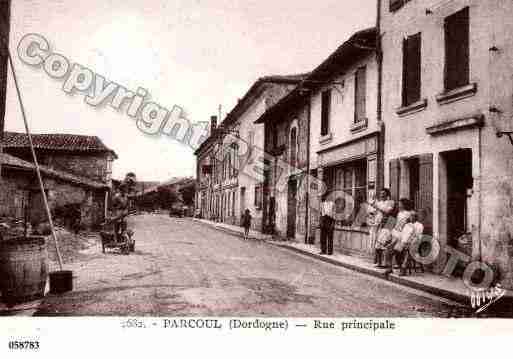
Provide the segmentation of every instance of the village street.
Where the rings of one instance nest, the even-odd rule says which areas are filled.
[[[128,256],[115,253],[102,254],[99,245],[91,247],[80,260],[67,264],[65,268],[74,270],[75,291],[62,295],[46,297],[36,315],[57,315],[208,316],[259,316],[336,317],[359,316],[392,317],[447,317],[459,312],[452,303],[444,303],[435,297],[311,259],[264,242],[245,241],[189,219],[177,219],[162,215],[141,215],[131,219],[131,225],[136,231],[136,252]]]

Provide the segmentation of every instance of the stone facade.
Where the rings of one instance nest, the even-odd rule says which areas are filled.
[[[441,3],[436,0],[413,0],[406,2],[396,1],[400,6],[391,10],[389,0],[381,2],[381,31],[383,54],[383,118],[385,125],[385,183],[390,186],[395,197],[414,197],[417,208],[428,230],[442,245],[455,247],[475,260],[481,260],[496,267],[503,284],[511,288],[513,284],[513,168],[512,164],[513,148],[506,137],[498,138],[497,132],[513,130],[511,119],[513,114],[513,44],[511,36],[513,32],[513,3],[506,0],[466,0]],[[403,41],[413,36],[420,36],[420,95],[417,102],[405,106],[403,92]],[[447,88],[448,78],[455,69],[448,66],[455,49],[461,52],[457,56],[467,56],[467,61],[459,64],[456,72],[466,71],[467,80],[455,88]],[[458,28],[469,28],[462,40],[447,44],[450,21],[457,14],[461,13]]]
[[[111,184],[112,163],[115,157],[112,151],[73,151],[68,148],[61,150],[57,149],[53,150],[35,148],[39,163],[42,168],[44,183],[52,210],[62,208],[67,205],[74,205],[80,208],[81,214],[81,225],[86,228],[91,228],[97,226],[104,220],[105,212],[105,200]],[[11,144],[4,147],[4,152],[15,161],[14,165],[4,167],[2,173],[3,180],[2,188],[10,188],[10,192],[5,190],[0,199],[0,215],[14,216],[18,218],[24,211],[20,206],[23,201],[28,201],[30,210],[28,216],[31,222],[46,221],[46,214],[32,163],[32,157],[28,148]],[[46,137],[51,139],[51,134]]]
[[[65,151],[59,151],[37,150],[38,162],[41,164],[57,170],[61,170],[96,181],[108,183],[111,180],[113,156],[111,154],[103,152],[93,153],[76,153]],[[6,148],[5,152],[30,162],[32,161],[32,156],[28,149]]]
[[[2,191],[0,195],[0,216],[12,217],[20,219],[24,219],[25,215],[30,223],[38,223],[46,221],[47,217],[39,187],[35,174],[16,170],[7,167],[3,169],[2,184]],[[78,204],[82,208],[81,223],[84,227],[89,228],[99,224],[104,218],[104,201],[105,189],[98,189],[90,188],[71,183],[61,179],[48,178],[44,178],[44,184],[51,209],[70,204]],[[26,207],[27,213],[24,212]]]
[[[268,174],[266,180],[267,185],[264,202],[266,207],[265,216],[266,231],[279,237],[299,241],[307,241],[308,191],[305,190],[308,170],[308,159],[309,113],[310,109],[308,101],[300,101],[290,108],[279,113],[265,123],[266,142],[265,147],[266,153],[272,154]]]
[[[263,225],[264,199],[264,172],[256,169],[257,165],[264,153],[264,126],[254,123],[264,112],[291,91],[298,84],[299,78],[265,77],[258,80],[227,116],[220,126],[214,126],[210,136],[200,147],[196,152],[198,160],[197,177],[199,181],[199,190],[197,196],[197,205],[203,213],[203,217],[209,219],[236,225],[241,225],[241,215],[248,208],[253,218],[251,227],[256,230],[261,230]],[[211,172],[207,174],[201,173],[204,165],[210,166]]]

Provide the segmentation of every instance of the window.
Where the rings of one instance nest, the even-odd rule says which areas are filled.
[[[421,100],[421,33],[418,33],[403,40],[403,71],[402,94],[402,105],[407,106]]]
[[[297,127],[293,127],[291,130],[290,137],[290,166],[295,167],[297,166]]]
[[[393,12],[398,10],[402,7],[408,2],[411,0],[390,0],[389,7],[390,12]]]
[[[236,198],[236,194],[235,190],[232,194],[232,215],[234,218],[235,214],[235,210]]]
[[[330,121],[331,103],[331,90],[327,90],[322,92],[321,99],[321,136],[325,136],[329,134]]]
[[[446,18],[444,26],[445,30],[445,79],[444,83],[446,91],[455,89],[463,86],[469,84],[469,8],[467,7]]]
[[[361,67],[356,71],[355,78],[355,111],[354,122],[357,123],[365,121],[366,117],[366,67]]]
[[[343,223],[342,224],[350,225],[359,211],[361,204],[365,202],[367,198],[367,160],[361,160],[328,169],[328,174],[327,183],[329,191],[343,191],[354,199],[354,208],[351,215],[345,218],[336,218]],[[340,213],[347,214],[347,210],[343,204],[340,210]],[[337,206],[337,198],[335,202]],[[337,207],[337,213],[339,211]]]
[[[261,185],[257,185],[255,188],[254,206],[258,209],[261,209],[262,207],[263,195],[263,186]]]

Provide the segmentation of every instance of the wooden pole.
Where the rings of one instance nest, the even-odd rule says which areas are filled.
[[[5,45],[12,74],[22,115],[24,123],[26,133],[28,138],[31,151],[40,187],[41,192],[49,222],[55,246],[58,259],[59,267],[62,272],[63,266],[62,259],[58,244],[58,242],[54,227],[50,209],[45,191],[43,182],[36,154],[34,148],[33,143],[26,116],[25,110],[20,91],[15,70],[10,51],[7,43]]]

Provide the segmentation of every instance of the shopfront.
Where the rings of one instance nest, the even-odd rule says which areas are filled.
[[[371,257],[373,252],[366,223],[355,219],[362,209],[362,205],[367,202],[370,192],[376,190],[378,166],[378,136],[376,134],[371,136],[318,152],[321,176],[335,204],[335,216],[336,224],[334,236],[334,249],[344,253],[367,257]]]

